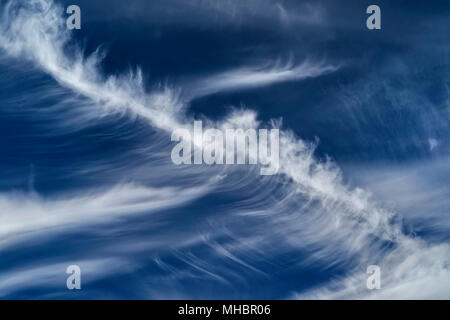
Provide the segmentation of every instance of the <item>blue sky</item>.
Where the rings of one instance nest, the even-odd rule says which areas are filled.
[[[450,262],[449,229],[449,136],[450,3],[446,1],[376,1],[381,8],[382,30],[366,29],[368,1],[276,1],[263,0],[103,1],[2,0],[0,30],[0,165],[0,298],[28,299],[214,299],[341,299],[449,298]],[[261,176],[255,166],[176,166],[171,162],[171,130],[191,123],[196,119],[215,126],[241,124],[253,128],[280,128],[280,171],[276,176]],[[82,30],[66,30],[64,7],[79,4],[82,15]],[[66,290],[66,267],[79,264],[82,274],[82,290]],[[366,267],[375,264],[381,267],[382,290],[366,289]]]

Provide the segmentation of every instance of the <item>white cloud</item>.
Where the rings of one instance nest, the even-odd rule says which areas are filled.
[[[105,191],[90,191],[83,195],[66,196],[58,199],[43,198],[34,193],[6,193],[0,194],[0,206],[2,210],[0,217],[0,246],[8,245],[16,240],[16,237],[27,236],[64,230],[75,229],[85,225],[102,223],[112,221],[123,216],[142,213],[149,213],[182,205],[204,194],[208,188],[200,187],[191,189],[170,187],[162,188],[152,188],[129,184],[127,185],[120,185]]]
[[[66,285],[66,279],[69,275],[66,272],[67,267],[74,264],[78,265],[81,270],[81,290],[96,280],[115,274],[126,271],[130,272],[135,266],[130,263],[119,258],[111,257],[98,259],[93,258],[60,262],[49,261],[48,263],[40,265],[23,266],[19,268],[0,273],[0,297],[4,297],[21,290],[39,289],[43,286],[52,287],[55,291],[68,292]]]
[[[267,196],[250,209],[235,206],[235,214],[268,217],[272,227],[254,228],[262,242],[281,238],[296,248],[313,248],[308,262],[320,260],[330,264],[344,264],[351,260],[353,265],[364,266],[375,263],[392,271],[384,281],[386,296],[393,298],[412,297],[409,293],[416,292],[415,296],[440,298],[449,289],[442,286],[448,278],[450,250],[448,245],[426,245],[421,241],[403,234],[401,224],[395,221],[395,214],[378,206],[367,191],[345,185],[341,176],[341,171],[330,162],[319,162],[313,155],[315,145],[301,140],[288,130],[280,131],[280,178],[284,183],[283,190],[276,190],[283,195],[281,202]],[[128,110],[148,120],[152,126],[168,132],[192,123],[183,113],[184,106],[178,98],[176,91],[168,89],[162,92],[145,93],[140,72],[118,77],[104,77],[98,67],[101,57],[98,52],[87,58],[78,50],[69,56],[65,51],[70,36],[61,17],[62,8],[55,6],[52,1],[31,0],[18,9],[14,0],[8,3],[2,17],[0,35],[0,46],[9,56],[27,59],[54,78],[63,86],[92,100],[97,108],[111,112]],[[92,196],[50,201],[38,197],[2,195],[0,204],[2,208],[0,235],[9,238],[20,233],[37,231],[78,222],[85,219],[90,223],[97,223],[98,219],[109,219],[129,211],[140,212],[176,205],[192,199],[203,192],[187,189],[154,190],[130,185]],[[269,85],[277,82],[298,80],[337,70],[334,66],[306,61],[299,65],[290,62],[283,66],[279,64],[237,69],[201,80],[191,88],[193,97],[216,92]],[[354,274],[340,284],[322,288],[318,292],[326,291],[325,297],[358,297],[347,293],[357,293]],[[241,116],[234,114],[217,125],[240,121],[257,126],[258,122],[246,111]],[[221,251],[241,264],[245,263],[229,251]],[[232,185],[236,188],[248,182],[239,177]],[[384,241],[392,243],[392,250],[383,249]],[[317,296],[312,292],[308,297]],[[416,275],[413,280],[408,275]]]
[[[339,66],[330,65],[323,62],[313,62],[309,60],[305,60],[301,64],[295,65],[292,59],[283,64],[280,60],[273,63],[268,62],[260,66],[245,67],[239,68],[203,78],[187,86],[187,91],[190,97],[194,98],[216,93],[221,92],[240,90],[267,86],[278,83],[289,81],[296,81],[320,76],[337,70]]]
[[[436,139],[430,138],[428,139],[430,151],[433,151],[437,146],[438,148],[439,143]]]

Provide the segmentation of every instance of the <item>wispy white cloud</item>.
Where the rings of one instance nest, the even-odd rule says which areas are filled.
[[[82,287],[87,286],[92,282],[110,275],[133,270],[136,266],[122,259],[114,257],[95,259],[97,258],[70,260],[62,262],[49,261],[45,264],[39,265],[26,266],[0,273],[0,297],[5,297],[13,293],[19,292],[22,290],[39,289],[44,286],[53,288],[57,292],[69,292],[66,288],[66,271],[67,267],[74,264],[79,266],[82,272]],[[103,298],[119,298],[112,293],[107,296],[103,296]],[[52,298],[50,296],[45,298]]]
[[[251,195],[247,203],[240,203],[231,208],[237,216],[268,219],[265,225],[252,225],[254,246],[281,239],[297,249],[309,248],[312,252],[304,264],[320,260],[330,264],[351,264],[349,275],[343,282],[317,289],[320,294],[308,292],[306,297],[356,297],[348,293],[361,293],[360,286],[366,284],[355,273],[355,265],[365,267],[374,263],[394,272],[384,280],[387,297],[402,298],[407,290],[423,297],[438,297],[447,290],[438,283],[449,278],[450,247],[446,244],[426,245],[420,240],[405,235],[394,213],[378,205],[366,190],[350,187],[343,182],[341,171],[330,161],[320,162],[313,156],[315,145],[299,139],[291,130],[281,130],[280,135],[280,176],[271,178],[284,185],[278,189],[278,198],[270,194],[265,197]],[[67,54],[69,35],[61,16],[62,9],[49,0],[31,0],[16,7],[17,1],[10,1],[3,12],[0,33],[0,48],[10,56],[27,60],[55,78],[61,85],[91,100],[96,110],[129,111],[149,121],[152,126],[164,132],[187,126],[190,122],[183,111],[186,106],[180,101],[177,91],[171,89],[149,93],[144,90],[142,76],[139,71],[124,76],[104,77],[98,66],[102,56],[98,51],[86,59],[79,49]],[[190,200],[202,192],[184,187],[179,189],[158,190],[130,186],[120,191],[114,190],[96,196],[52,201],[30,197],[11,198],[10,194],[2,196],[0,204],[7,209],[2,216],[2,234],[7,236],[70,224],[72,220],[70,212],[78,219],[83,218],[95,224],[98,217],[110,218],[125,211],[143,211],[171,206]],[[245,68],[223,73],[199,82],[189,89],[193,97],[216,92],[269,85],[273,83],[302,79],[337,70],[335,66],[305,62],[299,65],[290,62],[284,66],[277,64],[260,68]],[[252,111],[244,110],[240,113],[233,114],[215,125],[221,126],[236,121],[245,121],[246,125],[259,126]],[[224,250],[216,248],[224,256],[247,268],[252,266],[232,251],[243,246],[235,246]],[[223,187],[239,188],[250,182],[240,176]],[[222,181],[222,176],[231,177],[232,170],[224,172],[214,181]],[[8,215],[15,209],[19,213],[16,217]],[[423,289],[417,287],[425,283],[433,284]],[[384,248],[386,242],[391,243],[393,249]],[[66,213],[63,219],[60,214],[63,208]],[[177,194],[178,202],[174,200],[173,194]],[[409,275],[419,275],[412,279]],[[261,201],[252,203],[256,198]],[[205,273],[210,272],[203,267]]]
[[[130,184],[126,185],[120,185],[106,191],[95,191],[91,190],[84,195],[72,195],[57,199],[43,198],[35,193],[6,193],[0,194],[0,206],[2,210],[0,217],[0,246],[8,245],[23,236],[37,235],[56,231],[76,229],[84,225],[104,223],[113,221],[121,217],[142,213],[149,213],[161,210],[177,207],[202,195],[207,191],[207,187],[189,188],[181,188],[169,187],[153,188]]]
[[[294,64],[293,59],[289,59],[285,64],[280,59],[274,63],[266,63],[260,66],[243,67],[210,76],[205,77],[186,86],[189,97],[195,98],[220,92],[233,91],[268,86],[273,84],[291,81],[296,81],[320,76],[338,70],[339,66],[330,65],[324,62],[315,62],[306,60],[299,64]]]
[[[377,290],[369,290],[366,286],[366,281],[369,275],[365,272],[368,265],[361,265],[345,277],[333,280],[327,285],[298,294],[293,294],[290,299],[357,299],[450,299],[450,292],[447,285],[450,280],[450,271],[448,255],[449,245],[445,244],[429,246],[419,240],[405,239],[400,246],[386,254],[378,264],[381,271],[381,288]]]
[[[281,26],[288,27],[298,27],[302,25],[320,25],[325,23],[326,14],[324,8],[315,2],[284,1],[272,0],[249,0],[245,1],[233,0],[224,0],[220,1],[208,0],[192,0],[184,1],[180,0],[160,1],[149,2],[144,0],[135,0],[133,4],[124,8],[116,5],[121,2],[112,3],[113,11],[112,18],[128,16],[134,18],[139,17],[150,19],[157,23],[173,23],[179,25],[187,24],[190,25],[225,25],[232,28],[249,26],[266,28],[269,25],[275,29]],[[192,19],[185,19],[188,15]],[[283,31],[288,31],[285,27]]]

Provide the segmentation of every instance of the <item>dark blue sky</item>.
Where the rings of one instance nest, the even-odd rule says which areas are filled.
[[[364,277],[367,264],[381,264],[388,274],[403,274],[403,263],[412,255],[435,261],[448,277],[449,185],[450,83],[450,1],[201,1],[91,0],[55,1],[37,0],[36,9],[19,0],[25,11],[10,11],[0,33],[0,172],[0,221],[5,227],[0,229],[0,298],[118,298],[127,299],[202,298],[270,299],[301,298],[344,298],[367,297],[359,286],[354,297],[346,290],[360,277]],[[308,147],[295,155],[299,166],[273,177],[259,177],[252,168],[174,167],[170,159],[171,137],[132,107],[110,109],[105,93],[127,92],[133,105],[168,87],[184,108],[179,117],[223,121],[235,110],[254,110],[262,123],[282,118],[282,129],[295,137],[297,145],[318,143],[311,161]],[[229,88],[196,95],[226,72],[264,66],[292,69],[306,61],[312,65],[334,66],[333,71],[302,79],[294,76],[264,84]],[[379,297],[421,297],[414,279],[400,277],[406,284],[387,276],[386,289]],[[81,7],[83,28],[69,32],[57,24],[66,23],[62,8],[74,3]],[[84,287],[79,293],[65,289],[67,264],[81,265]],[[381,30],[367,30],[365,9],[373,3],[381,7]],[[121,75],[142,70],[142,88]],[[433,285],[422,297],[440,297],[449,291]],[[92,65],[87,57],[98,49],[105,56]],[[435,270],[433,266],[416,263],[417,271]],[[57,19],[43,22],[39,20],[55,12]],[[77,60],[76,48],[82,48],[84,60]],[[430,274],[432,284],[443,280]],[[114,84],[108,83],[108,76],[116,76]],[[402,236],[387,236],[401,229]],[[31,24],[36,13],[40,23]],[[77,66],[84,72],[78,79]],[[8,1],[1,0],[2,12]],[[38,7],[50,3],[46,11]]]

